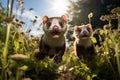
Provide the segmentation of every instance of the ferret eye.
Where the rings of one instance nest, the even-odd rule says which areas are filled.
[[[52,22],[48,22],[47,25],[47,27],[50,27],[51,23]]]
[[[88,27],[87,28],[87,29],[90,33],[90,28]]]
[[[80,27],[79,30],[80,33],[82,31]]]
[[[80,31],[81,33],[81,29],[76,26],[75,25],[74,30],[78,32]]]
[[[63,27],[63,22],[59,22],[60,26]]]

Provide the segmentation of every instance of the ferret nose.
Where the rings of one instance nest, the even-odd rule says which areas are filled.
[[[53,30],[58,31],[59,29],[60,28],[56,25],[54,25]]]
[[[83,31],[83,34],[86,35],[87,35],[87,31]]]

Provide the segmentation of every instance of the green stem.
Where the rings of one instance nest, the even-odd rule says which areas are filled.
[[[5,62],[4,62],[6,65],[6,60],[7,52],[8,44],[10,31],[11,23],[8,23],[7,26],[7,31],[6,38],[5,45],[3,53],[3,57]]]
[[[12,13],[14,4],[14,0],[12,0],[11,4],[10,15],[11,17],[12,15]]]
[[[91,25],[91,18],[89,18],[89,22]]]
[[[118,18],[118,31],[120,31],[120,14],[117,14]]]
[[[19,80],[19,69],[17,69],[16,76],[16,80]]]
[[[8,47],[9,37],[10,31],[11,23],[8,23],[7,26],[7,31],[6,38],[5,45],[3,53],[3,60],[2,62],[3,66],[2,64],[3,71],[3,75],[2,73],[3,80],[5,80],[4,77],[6,74],[5,67],[6,69],[7,61],[7,57]]]
[[[8,8],[7,16],[9,16],[10,6],[10,0],[8,0],[7,3],[7,10]]]
[[[118,52],[118,44],[116,44],[115,49],[116,61],[117,62],[118,72],[118,73],[120,77],[120,60]]]

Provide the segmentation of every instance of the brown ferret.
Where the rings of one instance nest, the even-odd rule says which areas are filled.
[[[58,63],[62,61],[62,57],[64,54],[66,46],[65,37],[65,33],[66,33],[68,28],[67,23],[67,17],[64,15],[60,17],[51,17],[49,18],[48,16],[44,16],[43,19],[43,20],[42,24],[44,33],[42,37],[41,36],[41,40],[39,44],[39,52],[36,53],[35,56],[37,59],[43,59],[47,56],[50,56],[48,57],[53,58],[54,56],[54,60],[57,64]]]
[[[75,26],[74,29],[74,34],[75,40],[74,44],[75,50],[77,52],[75,52],[79,59],[83,62],[87,62],[93,59],[94,55],[96,54],[94,46],[92,41],[90,37],[91,37],[93,31],[92,28],[91,24],[86,24],[88,25]]]

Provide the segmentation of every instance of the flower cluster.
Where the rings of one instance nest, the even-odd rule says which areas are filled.
[[[92,12],[88,14],[88,18],[92,18],[93,17],[93,13]]]
[[[18,29],[18,27],[23,27],[21,26],[25,25],[25,22],[18,19],[15,19],[14,23],[13,21],[12,23],[14,27],[15,25]]]
[[[111,13],[115,13],[116,15],[116,13],[120,14],[120,7],[118,7],[113,9],[112,8]]]

